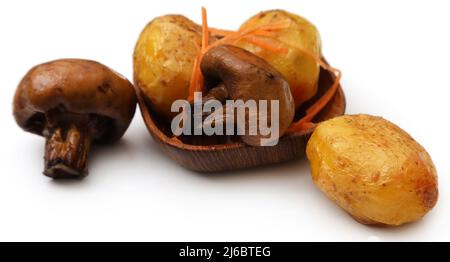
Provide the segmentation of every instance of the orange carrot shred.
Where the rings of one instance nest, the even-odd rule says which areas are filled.
[[[202,50],[203,52],[206,48],[208,44],[209,38],[209,33],[207,19],[207,13],[206,8],[202,7]]]
[[[219,45],[226,44],[234,44],[238,41],[245,37],[249,36],[253,34],[258,35],[263,35],[263,32],[268,31],[274,31],[284,29],[290,24],[290,20],[288,25],[285,20],[280,22],[276,22],[272,24],[264,25],[257,28],[251,29],[241,29],[233,33],[228,34],[224,38],[220,39],[209,45],[206,49],[202,51],[200,56],[200,60],[202,59],[204,54],[211,48]]]
[[[191,75],[190,83],[189,88],[189,92],[188,101],[192,102],[194,98],[194,94],[196,91],[196,87],[198,84],[198,75],[200,74],[199,69],[200,71],[199,64],[199,56],[198,54],[194,61],[192,74]]]
[[[233,33],[235,33],[235,31],[229,30],[220,29],[216,28],[209,27],[209,32],[214,35],[219,35],[223,37],[229,35]]]
[[[191,79],[189,88],[189,92],[188,101],[192,102],[193,101],[195,92],[201,92],[203,88],[204,83],[204,79],[200,69],[200,54],[204,52],[205,52],[206,49],[208,45],[209,39],[209,31],[207,21],[207,13],[206,8],[202,7],[202,34],[201,51],[194,61],[193,71],[191,75]]]

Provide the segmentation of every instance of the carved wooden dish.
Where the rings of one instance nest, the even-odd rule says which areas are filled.
[[[306,144],[313,130],[313,129],[306,130],[305,132],[288,134],[281,137],[278,144],[274,146],[253,147],[240,142],[235,142],[223,144],[207,145],[198,145],[186,144],[178,139],[173,139],[170,130],[170,125],[159,120],[157,116],[153,113],[150,106],[142,97],[139,93],[138,87],[137,90],[140,110],[146,125],[151,135],[166,154],[181,165],[189,169],[201,172],[216,172],[246,168],[276,163],[287,161],[304,155]],[[320,122],[344,114],[346,103],[344,93],[340,85],[338,90],[330,101],[319,114],[315,117],[314,122]],[[317,100],[331,85],[334,79],[334,75],[325,70],[321,70],[319,79],[318,94],[299,109],[297,118],[301,117],[301,112],[304,112],[306,108]]]

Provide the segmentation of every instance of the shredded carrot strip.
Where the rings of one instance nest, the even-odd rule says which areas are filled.
[[[194,94],[196,91],[197,87],[199,84],[199,75],[201,75],[199,64],[200,58],[199,60],[200,54],[198,54],[195,59],[194,61],[193,68],[193,72],[192,70],[189,88],[189,92],[188,101],[191,102],[192,102],[194,98]]]
[[[209,32],[212,34],[223,36],[225,36],[229,35],[233,33],[235,33],[235,31],[229,30],[220,29],[216,28],[209,27]]]
[[[210,49],[213,47],[224,44],[233,44],[245,37],[253,35],[264,35],[263,31],[264,32],[269,31],[274,31],[284,29],[288,26],[290,25],[285,22],[287,21],[280,21],[282,22],[277,22],[272,24],[264,25],[257,28],[251,29],[242,29],[233,33],[228,34],[228,35],[223,38],[218,40],[211,44],[202,52],[201,57],[202,58],[204,54],[205,53]]]
[[[204,53],[206,50],[208,45],[209,39],[209,31],[207,21],[207,15],[206,8],[202,7],[202,34],[201,51],[194,61],[194,64],[189,88],[189,92],[188,101],[192,102],[193,101],[195,92],[197,92],[202,91],[204,83],[204,79],[202,74],[200,70],[200,54]]]
[[[310,129],[315,127],[317,125],[314,123],[310,122],[307,122],[303,123],[299,123],[297,127],[295,127],[302,131]],[[298,131],[292,131],[289,129],[288,128],[288,133],[291,132],[300,132]]]
[[[290,22],[289,23],[289,24],[284,21],[279,21],[281,22],[277,22],[270,24],[264,25],[257,28],[249,29],[241,29],[237,31],[234,33],[230,34],[219,40],[213,43],[207,48],[203,54],[211,48],[222,44],[235,44],[235,43],[243,38],[248,37],[254,35],[259,36],[257,35],[263,36],[268,35],[270,31],[274,31],[284,29],[289,26]]]
[[[208,44],[209,38],[209,33],[207,19],[207,13],[205,8],[203,6],[202,9],[202,50],[203,52],[206,48]]]
[[[272,31],[266,31],[260,30],[262,31],[256,31],[252,33],[253,34],[248,36],[257,36],[266,37],[275,38],[276,36],[276,32]]]

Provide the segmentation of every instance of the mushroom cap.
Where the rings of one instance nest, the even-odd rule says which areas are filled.
[[[265,60],[239,47],[228,45],[220,45],[211,48],[203,57],[200,67],[207,81],[219,81],[225,84],[230,98],[234,100],[241,100],[246,101],[251,99],[257,101],[264,100],[268,101],[275,100],[279,100],[279,114],[278,118],[279,124],[279,136],[283,135],[293,120],[295,112],[294,100],[292,96],[288,82],[282,76],[282,75]],[[260,136],[249,136],[243,138],[247,144],[258,145]]]
[[[134,115],[137,101],[133,85],[124,77],[102,64],[91,60],[75,59],[62,59],[41,64],[31,68],[18,85],[14,98],[13,111],[16,121],[20,127],[29,132],[42,135],[47,123],[46,115],[51,109],[61,108],[65,111],[79,115],[95,115],[106,117],[111,123],[101,137],[92,138],[101,142],[109,142],[119,139],[128,127]]]
[[[290,103],[293,99],[287,82],[277,70],[271,66],[268,62],[261,58],[242,48],[230,45],[220,45],[210,49],[204,56],[201,62],[201,69],[204,75],[207,79],[218,80],[224,83],[228,90],[230,97],[234,99],[244,99],[242,100],[253,99],[257,100],[264,99],[280,99],[284,103],[282,104],[290,109],[285,111],[293,111]]]

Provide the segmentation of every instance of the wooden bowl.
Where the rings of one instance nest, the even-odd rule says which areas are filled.
[[[143,98],[140,94],[138,87],[137,90],[140,110],[148,130],[157,143],[166,154],[181,165],[189,169],[201,172],[216,172],[240,169],[276,163],[290,160],[304,155],[306,144],[313,130],[313,128],[300,133],[287,134],[280,138],[278,144],[274,146],[263,146],[259,147],[249,146],[241,142],[235,142],[226,144],[208,145],[196,145],[186,144],[177,139],[172,138],[169,125],[160,120],[152,111],[150,106]],[[345,96],[340,85],[335,95],[319,114],[315,117],[314,122],[320,122],[344,114],[345,108]],[[304,112],[306,108],[317,100],[331,85],[335,76],[326,70],[321,70],[319,79],[318,94],[309,101],[297,111]],[[299,113],[297,118],[302,117]]]

